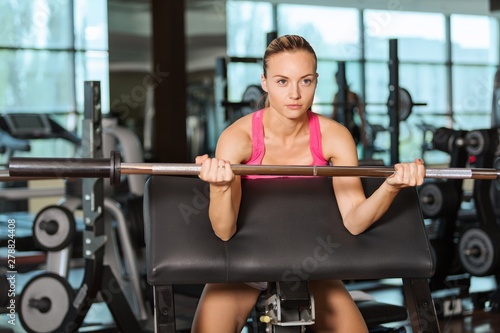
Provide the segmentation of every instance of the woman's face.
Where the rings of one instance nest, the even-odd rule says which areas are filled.
[[[317,81],[316,64],[314,56],[308,52],[304,51],[298,51],[294,52],[283,52],[272,56],[268,59],[267,78],[262,75],[261,80],[262,87],[268,94],[268,99],[271,107],[285,116],[289,118],[297,118],[303,115],[311,107],[314,97]]]

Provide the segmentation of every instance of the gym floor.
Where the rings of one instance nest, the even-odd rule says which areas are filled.
[[[487,303],[484,310],[474,310],[474,306],[470,298],[459,299],[457,296],[449,296],[456,294],[452,290],[440,292],[434,292],[436,310],[442,303],[438,300],[447,299],[454,301],[459,301],[463,308],[462,315],[443,317],[439,317],[439,322],[442,333],[489,333],[500,332],[500,313],[490,311]],[[402,291],[399,280],[386,280],[373,283],[373,289],[367,291],[379,301],[393,304],[402,305],[404,301]],[[477,293],[493,291],[497,288],[494,277],[472,277],[470,291],[472,294]],[[413,332],[408,323],[402,323],[408,332]],[[447,294],[447,297],[442,296]]]

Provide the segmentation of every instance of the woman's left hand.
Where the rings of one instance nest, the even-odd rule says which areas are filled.
[[[418,186],[422,184],[424,180],[425,176],[425,168],[423,159],[416,158],[414,162],[402,163],[395,164],[394,168],[395,170],[394,174],[390,176],[385,180],[387,184],[396,188],[401,188],[413,186]]]

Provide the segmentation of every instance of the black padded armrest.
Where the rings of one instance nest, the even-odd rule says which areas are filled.
[[[343,226],[335,199],[330,178],[321,177],[242,180],[243,193],[237,232],[227,243],[218,239],[213,232],[208,218],[209,190],[208,184],[197,178],[154,176],[147,181],[144,208],[148,282],[153,285],[223,282],[292,281],[332,278],[339,279],[423,278],[430,278],[434,271],[429,242],[426,234],[415,188],[404,189],[397,197],[388,212],[366,232],[357,236],[351,235]],[[378,178],[364,178],[363,182],[366,194],[371,194],[383,180]]]

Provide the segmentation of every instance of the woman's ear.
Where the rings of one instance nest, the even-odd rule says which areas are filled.
[[[262,89],[266,92],[268,92],[267,85],[267,80],[264,75],[265,74],[261,74],[261,85]]]

